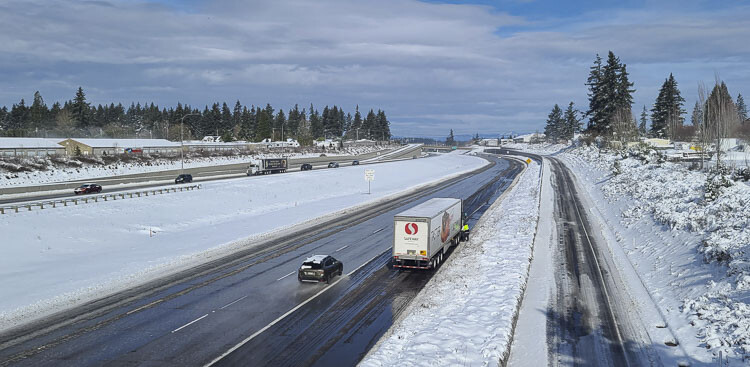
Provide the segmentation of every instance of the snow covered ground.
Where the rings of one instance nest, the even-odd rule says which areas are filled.
[[[372,184],[372,194],[368,196],[363,167],[351,166],[333,169],[206,182],[200,190],[28,212],[0,216],[3,255],[0,263],[0,328],[8,327],[16,322],[79,303],[227,253],[253,245],[259,238],[282,232],[297,224],[312,225],[325,216],[342,215],[358,206],[370,204],[483,166],[489,162],[479,158],[457,154],[446,154],[432,158],[385,163],[367,167],[375,170],[375,180]]]
[[[81,162],[74,158],[64,157],[43,157],[31,157],[23,158],[21,162],[9,161],[0,158],[0,188],[12,186],[27,186],[74,180],[81,180],[130,174],[136,174],[181,169],[180,156],[128,163],[122,162],[107,164],[101,158],[91,157],[84,157],[88,160],[94,160],[94,163]],[[247,163],[253,158],[277,157],[281,154],[234,155],[230,156],[199,157],[193,153],[185,159],[185,169],[203,167]],[[326,156],[334,157],[345,155],[355,155],[368,153],[382,149],[383,147],[365,146],[363,147],[347,147],[339,152],[325,152]],[[321,153],[284,153],[283,156],[291,158],[302,158],[319,157]],[[28,167],[31,171],[17,172],[21,166]]]
[[[596,149],[585,147],[571,149],[558,145],[517,145],[513,148],[553,154],[565,161],[591,196],[597,211],[614,235],[613,242],[622,248],[682,347],[695,363],[713,363],[720,350],[724,356],[729,355],[731,364],[743,365],[743,357],[750,354],[750,225],[750,186],[736,182],[719,190],[715,198],[706,198],[707,182],[721,182],[721,176],[710,179],[708,173],[688,170],[684,165],[658,161],[654,156],[638,156],[626,154],[601,153]]]
[[[540,166],[533,161],[520,177],[515,187],[495,202],[472,230],[470,241],[459,246],[402,314],[403,318],[397,321],[359,365],[366,366],[418,365],[423,366],[497,366],[506,358],[513,326],[526,282],[537,224],[539,203]]]

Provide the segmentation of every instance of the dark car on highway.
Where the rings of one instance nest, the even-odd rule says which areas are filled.
[[[102,191],[102,187],[100,185],[96,184],[84,184],[74,189],[74,194],[78,195],[79,194],[98,193]]]
[[[336,162],[331,162],[328,164],[328,168],[339,168],[339,164]]]
[[[329,283],[334,276],[343,274],[343,264],[331,256],[325,255],[315,255],[306,259],[298,270],[298,280],[301,282],[324,282]]]
[[[313,169],[312,165],[308,163],[304,163],[303,165],[302,163],[300,170],[304,171],[308,170],[312,170]]]
[[[181,174],[176,178],[175,179],[175,184],[183,183],[187,183],[192,182],[193,178],[191,174]]]
[[[352,163],[353,167],[354,165],[358,165],[361,163],[357,160],[353,160]]]

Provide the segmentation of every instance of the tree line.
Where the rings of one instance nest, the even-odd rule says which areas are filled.
[[[634,83],[630,82],[627,66],[610,50],[605,63],[598,54],[589,70],[589,75],[586,82],[589,107],[585,113],[581,113],[573,108],[572,101],[564,113],[556,103],[548,116],[545,128],[545,133],[549,141],[568,140],[583,128],[577,116],[588,117],[587,127],[582,131],[593,137],[601,137],[608,140],[623,142],[635,141],[643,137],[651,137],[685,141],[698,141],[707,146],[714,139],[729,137],[750,138],[750,125],[747,108],[741,93],[733,100],[725,83],[717,77],[714,85],[709,94],[704,84],[699,86],[698,97],[691,116],[691,125],[685,125],[685,100],[682,96],[675,77],[670,73],[660,88],[659,93],[650,110],[643,106],[639,120],[632,114]]]
[[[88,103],[83,89],[79,87],[73,99],[62,103],[56,102],[49,108],[38,91],[34,93],[32,104],[28,107],[23,99],[9,109],[4,106],[0,109],[0,136],[35,137],[56,136],[60,137],[161,138],[177,141],[181,139],[199,139],[205,136],[221,136],[224,141],[242,140],[246,141],[296,139],[303,145],[310,145],[314,139],[360,139],[387,140],[391,138],[390,123],[384,111],[371,109],[363,116],[357,105],[353,115],[337,105],[325,106],[321,112],[311,104],[307,110],[296,105],[286,112],[282,109],[275,110],[269,103],[264,107],[252,105],[248,107],[237,100],[231,109],[227,103],[214,103],[201,109],[179,103],[175,107],[161,108],[153,103],[133,103],[127,108],[120,104],[99,105],[95,106]]]

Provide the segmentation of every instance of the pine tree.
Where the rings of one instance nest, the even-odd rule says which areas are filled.
[[[677,129],[683,125],[684,118],[681,116],[686,113],[682,107],[685,101],[681,96],[677,87],[677,83],[672,74],[663,83],[652,111],[651,121],[652,119],[651,131],[653,136],[663,138],[667,137],[674,138],[674,134]]]
[[[640,117],[640,122],[638,130],[639,130],[639,135],[644,138],[647,134],[647,118],[648,116],[646,107],[644,104]]]
[[[454,133],[452,129],[450,129],[450,132],[445,142],[446,146],[455,146],[456,141],[455,143]]]
[[[691,122],[693,126],[697,129],[701,128],[703,124],[703,112],[702,107],[699,101],[696,101],[694,108],[691,115]]]
[[[34,92],[34,99],[29,111],[30,115],[31,128],[43,128],[48,126],[49,120],[49,116],[48,118],[49,111],[39,91]]]
[[[589,118],[588,126],[587,129],[593,131],[595,126],[600,126],[603,122],[602,110],[604,103],[603,96],[600,90],[602,75],[602,58],[597,54],[593,66],[590,67],[590,73],[586,84],[588,88],[589,109],[586,114]]]
[[[90,107],[86,100],[82,87],[79,87],[74,98],[72,106],[72,114],[77,126],[84,128],[88,126],[90,121],[89,120]]]
[[[289,131],[283,131],[286,127],[286,117],[284,113],[283,109],[279,109],[279,110],[274,120],[274,125],[277,131],[274,135],[281,141],[285,141],[285,135],[287,135]]]
[[[354,135],[355,139],[360,139],[360,136],[359,131],[362,127],[363,122],[362,117],[357,105],[355,108],[355,113],[354,118],[352,124],[352,128]]]
[[[741,124],[745,123],[748,119],[748,114],[747,107],[741,94],[738,94],[736,101],[736,107],[739,119],[739,121]]]
[[[597,54],[594,64],[590,69],[590,73],[586,84],[589,90],[589,109],[586,114],[589,118],[588,131],[596,135],[611,135],[616,131],[615,123],[619,123],[619,115],[630,114],[630,107],[632,103],[633,84],[629,80],[626,65],[620,63],[620,59],[615,56],[613,52],[609,51],[606,65],[602,66],[602,58]]]
[[[553,108],[548,117],[544,131],[547,140],[555,142],[560,139],[564,131],[564,125],[563,112],[559,105],[555,104]]]
[[[571,101],[565,111],[564,116],[563,131],[560,138],[567,140],[573,139],[575,134],[581,131],[581,122],[578,117],[579,111],[574,108],[574,103]]]

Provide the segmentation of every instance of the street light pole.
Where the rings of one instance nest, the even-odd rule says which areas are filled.
[[[180,151],[181,155],[181,174],[184,173],[184,148],[183,129],[184,121],[185,117],[198,115],[197,113],[194,113],[185,115],[181,118],[180,131],[180,138],[181,147]]]

